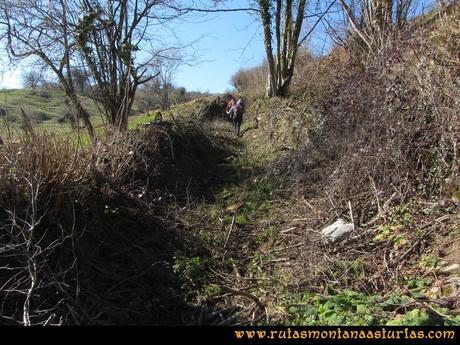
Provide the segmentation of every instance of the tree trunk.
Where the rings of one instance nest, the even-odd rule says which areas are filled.
[[[69,79],[66,79],[62,71],[57,70],[54,66],[50,65],[50,66],[56,74],[63,87],[65,93],[72,103],[77,113],[77,119],[82,119],[88,132],[92,144],[95,144],[97,140],[96,134],[93,126],[90,120],[90,116],[86,109],[82,105],[80,100],[77,95],[73,86],[72,80],[69,73]]]
[[[359,37],[365,45],[370,52],[374,49],[373,48],[371,44],[370,39],[365,32],[360,24],[358,23],[356,18],[351,9],[344,0],[339,0],[342,7],[344,11],[351,26],[352,32],[359,36]],[[370,17],[373,14],[369,14]]]
[[[298,45],[301,29],[303,24],[304,18],[303,18],[306,5],[306,0],[299,0],[298,8],[295,23],[293,29],[289,29],[289,45],[287,50],[285,53],[287,57],[286,62],[287,68],[283,66],[282,75],[282,79],[279,86],[278,93],[279,96],[283,97],[287,96],[291,82],[293,76],[296,58],[298,50]],[[292,9],[290,9],[290,16],[292,19]]]
[[[285,8],[284,21],[283,38],[282,57],[279,68],[282,76],[284,76],[288,68],[288,53],[291,36],[292,30],[292,8],[293,0],[287,0],[286,3]],[[281,84],[281,79],[280,82]]]
[[[262,22],[264,30],[264,44],[267,57],[268,66],[269,72],[268,76],[268,80],[267,97],[277,97],[276,86],[276,75],[275,64],[273,55],[272,44],[271,22],[270,5],[269,0],[259,0],[260,10]]]
[[[268,80],[267,97],[283,97],[287,96],[294,71],[294,67],[298,49],[300,33],[304,20],[304,15],[306,4],[306,0],[300,0],[296,2],[292,0],[286,0],[284,7],[282,1],[276,0],[276,7],[275,27],[276,39],[276,62],[274,58],[272,44],[271,1],[267,0],[258,0],[264,32],[264,44],[266,52],[268,65]],[[293,17],[293,10],[292,5],[297,2],[297,12],[295,20]]]
[[[79,118],[83,119],[83,121],[88,132],[90,139],[93,144],[95,144],[97,139],[94,129],[89,117],[89,113],[87,111],[83,106],[80,101],[78,97],[75,93],[71,93],[66,90],[66,94],[71,100],[77,112],[77,118]]]
[[[276,16],[276,20],[275,24],[276,28],[276,46],[277,48],[276,63],[278,67],[276,76],[277,80],[277,86],[275,87],[279,88],[279,84],[282,78],[282,71],[279,67],[282,62],[281,49],[281,24],[282,4],[282,0],[277,0]]]

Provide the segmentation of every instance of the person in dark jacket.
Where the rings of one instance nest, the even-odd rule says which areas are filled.
[[[236,135],[240,135],[240,130],[243,119],[244,111],[245,109],[243,101],[241,98],[237,102],[235,98],[232,96],[228,102],[227,104],[226,111],[233,123],[234,131]]]
[[[234,122],[234,130],[236,135],[238,136],[240,135],[240,131],[241,125],[243,121],[243,117],[245,110],[244,101],[240,98],[236,103],[234,107],[234,111],[235,115],[233,120]]]

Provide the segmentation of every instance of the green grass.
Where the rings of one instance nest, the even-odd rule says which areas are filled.
[[[11,137],[15,138],[23,136],[21,114],[21,107],[29,117],[36,133],[44,132],[60,134],[68,136],[76,136],[69,123],[63,119],[65,114],[72,110],[72,108],[65,93],[59,90],[7,89],[9,90],[0,90],[0,134],[4,137]],[[102,134],[104,130],[104,122],[97,105],[91,98],[81,96],[81,100],[83,105],[90,115],[91,121],[98,135]],[[130,129],[136,128],[153,120],[156,113],[154,111],[150,116],[140,115],[130,117],[129,124]],[[80,138],[82,144],[89,143],[88,135],[85,129],[81,129]],[[138,114],[138,109],[134,107],[133,112]]]
[[[69,113],[72,109],[67,97],[63,91],[57,90],[8,89],[6,90],[0,90],[0,134],[4,137],[10,137],[17,138],[24,134],[22,130],[21,107],[30,119],[34,128],[37,133],[43,132],[52,133],[74,137],[78,137],[65,119],[65,114]],[[83,105],[90,115],[91,121],[96,130],[97,135],[101,135],[104,130],[104,123],[97,104],[90,98],[81,96],[81,100]],[[170,110],[161,112],[163,120],[170,120],[190,113],[202,104],[196,101],[193,101],[175,106]],[[128,129],[135,129],[151,122],[159,118],[159,111],[150,111],[149,114],[139,114],[139,111],[135,106],[132,112],[139,115],[129,116]],[[80,144],[84,146],[90,142],[86,130],[82,129],[80,133]]]
[[[0,106],[4,115],[7,110],[8,120],[14,123],[20,122],[20,113],[22,107],[34,124],[55,124],[62,120],[64,116],[71,108],[70,103],[64,92],[59,90],[43,90],[21,89],[12,89],[10,90],[0,90]],[[88,110],[94,121],[96,117],[99,117],[99,111],[97,106],[94,101],[86,97],[81,97],[83,106]]]
[[[159,118],[158,115],[159,111],[151,111],[147,114],[142,114],[134,116],[130,116],[128,120],[128,129],[135,129],[147,124]],[[162,117],[163,119],[170,118],[163,114]]]
[[[69,124],[64,118],[72,109],[67,97],[63,91],[57,90],[8,89],[10,90],[0,90],[0,135],[7,137],[10,135],[14,137],[22,136],[21,124],[22,126],[21,113],[21,107],[30,119],[35,131],[40,132],[56,133],[64,135],[73,135],[73,131]],[[98,127],[102,125],[102,119],[97,106],[94,101],[86,97],[81,97],[82,103],[89,113],[94,126]]]
[[[207,98],[193,100],[185,103],[179,104],[173,106],[168,110],[152,110],[147,114],[145,113],[137,115],[131,116],[129,118],[128,129],[135,129],[142,126],[150,123],[156,120],[164,120],[169,121],[181,118],[189,118],[192,113],[195,112],[201,108],[204,102],[209,101],[213,99],[213,97],[205,97]]]
[[[21,113],[21,107],[30,119],[35,133],[42,133],[62,135],[72,140],[80,147],[84,147],[90,144],[89,136],[86,130],[82,125],[80,132],[76,132],[64,118],[72,109],[67,97],[63,91],[57,90],[7,89],[9,90],[0,90],[0,135],[5,139],[10,138],[14,140],[24,135]],[[139,110],[135,106],[132,112],[137,115],[130,116],[128,122],[128,129],[132,130],[143,126],[159,119],[168,120],[185,117],[198,107],[201,107],[201,103],[196,100],[174,106],[170,110],[162,111],[155,110],[145,114],[139,114]],[[84,107],[88,111],[97,136],[102,137],[105,131],[104,120],[96,103],[90,98],[81,96],[81,100]]]

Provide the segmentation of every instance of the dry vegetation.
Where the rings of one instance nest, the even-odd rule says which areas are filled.
[[[59,137],[37,136],[18,143],[7,143],[0,148],[1,166],[0,190],[1,230],[0,271],[1,323],[30,325],[103,324],[174,324],[186,322],[191,309],[181,288],[181,280],[173,271],[173,255],[185,248],[191,253],[203,253],[201,243],[174,221],[174,210],[182,208],[192,198],[207,197],[220,177],[211,167],[217,166],[227,154],[221,138],[193,122],[177,123],[162,122],[130,133],[124,138],[107,137],[106,141],[93,148],[76,150],[72,142]]]
[[[289,100],[255,101],[252,106],[266,135],[253,134],[251,140],[277,148],[271,176],[283,178],[283,189],[293,192],[298,202],[290,206],[289,214],[295,213],[297,220],[283,226],[289,230],[289,238],[281,231],[280,237],[288,250],[280,256],[291,259],[266,272],[271,276],[287,276],[294,295],[287,301],[278,294],[270,303],[285,306],[284,312],[274,314],[283,320],[301,324],[374,323],[389,322],[407,324],[444,324],[457,323],[459,281],[438,272],[451,265],[459,264],[457,251],[459,226],[458,209],[459,164],[458,157],[459,124],[458,119],[460,70],[459,49],[459,7],[457,3],[448,13],[440,13],[438,20],[418,27],[413,35],[400,40],[395,39],[377,57],[357,58],[343,49],[336,49],[327,57],[316,59],[306,56],[299,64],[294,78],[292,95]],[[340,217],[356,224],[353,235],[341,243],[330,245],[322,243],[318,231]],[[356,304],[365,305],[369,312],[356,311]],[[342,308],[338,305],[345,300],[352,305]],[[395,299],[392,305],[385,304],[390,297]]]
[[[263,97],[265,93],[266,89],[267,75],[267,67],[265,63],[263,65],[251,68],[239,70],[231,79],[231,83],[240,93],[244,93],[246,96],[254,99],[259,97]]]
[[[263,99],[263,67],[238,72],[233,81],[248,99],[249,106],[241,141],[231,137],[221,118],[226,97],[207,98],[180,106],[177,111],[195,120],[155,123],[117,138],[112,137],[92,148],[75,150],[75,145],[61,138],[42,136],[0,146],[0,240],[1,322],[9,324],[207,324],[217,325],[283,323],[302,325],[458,324],[459,294],[458,267],[452,272],[442,272],[452,264],[460,264],[458,203],[460,198],[458,147],[459,133],[460,9],[458,4],[428,24],[422,24],[404,39],[394,39],[376,56],[355,56],[345,49],[335,49],[327,56],[315,59],[309,53],[300,56],[292,86],[292,95],[286,99]],[[346,239],[333,245],[322,242],[319,231],[340,217],[354,223],[355,231]]]

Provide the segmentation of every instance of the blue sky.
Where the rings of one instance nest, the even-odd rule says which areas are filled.
[[[241,68],[253,67],[262,63],[265,56],[261,27],[259,23],[254,21],[254,16],[244,12],[232,12],[230,13],[220,13],[211,16],[199,23],[182,23],[176,26],[175,34],[184,41],[198,41],[194,44],[193,49],[197,59],[191,66],[182,65],[177,72],[175,80],[176,84],[184,87],[189,90],[217,92],[223,92],[231,88],[230,82],[231,76]]]
[[[3,61],[1,62],[2,66],[2,70],[0,73],[0,89],[9,88],[15,89],[16,88],[20,88],[22,87],[21,78],[21,72],[22,72],[19,68],[11,70],[10,71],[6,65],[5,66]]]
[[[151,27],[151,37],[160,42],[160,46],[172,45],[177,46],[186,45],[194,42],[192,46],[184,50],[185,60],[190,60],[190,65],[182,64],[175,74],[174,81],[175,86],[182,86],[189,90],[217,93],[222,93],[231,89],[230,79],[239,69],[253,67],[261,64],[265,57],[262,28],[258,17],[252,12],[223,12],[211,14],[205,14],[193,13],[180,21],[168,24],[168,28]],[[9,71],[5,60],[0,58],[0,88],[21,88],[23,68],[20,67]],[[232,0],[224,3],[227,8],[245,8],[250,7],[251,0]],[[310,42],[314,50],[322,50],[324,41],[319,42]],[[21,66],[27,66],[26,62]],[[202,0],[206,2],[210,0]]]
[[[221,93],[232,88],[230,84],[231,76],[240,69],[251,67],[261,64],[265,57],[262,29],[257,17],[252,13],[240,12],[226,12],[213,15],[189,17],[188,21],[176,25],[174,29],[175,34],[184,42],[199,40],[195,45],[198,61],[191,66],[182,66],[177,72],[175,80],[176,85],[185,87],[189,90],[206,91]],[[310,51],[316,55],[321,55],[331,50],[332,42],[325,25],[319,24],[307,42]],[[251,1],[245,0],[232,0],[227,2],[227,8],[251,7]],[[419,13],[432,5],[435,0],[420,0],[420,7],[414,11]],[[340,21],[343,15],[337,14],[338,0],[332,10],[332,18]],[[329,6],[331,0],[321,0],[318,5],[324,10]],[[313,19],[306,26],[305,31],[309,30],[317,19]],[[311,1],[314,10],[317,3]]]
[[[255,20],[254,15],[244,12],[228,12],[203,16],[198,14],[189,16],[184,20],[173,25],[170,28],[183,45],[194,41],[193,46],[185,50],[186,60],[191,54],[195,55],[190,60],[191,65],[183,65],[177,70],[174,82],[176,86],[183,86],[188,90],[205,91],[220,93],[232,88],[230,84],[231,76],[241,68],[251,67],[262,63],[265,56],[263,44],[262,31],[259,23]],[[0,64],[0,88],[20,88],[22,81],[22,71],[20,67],[13,70],[8,69],[6,59],[1,59]],[[230,1],[232,7],[242,6],[247,7],[247,1],[243,0]]]
[[[228,12],[209,15],[201,15],[197,13],[188,16],[181,21],[171,24],[168,29],[152,28],[152,38],[157,33],[156,39],[163,41],[163,45],[171,44],[178,45],[194,42],[193,46],[183,51],[187,60],[192,53],[194,57],[189,59],[192,65],[182,65],[177,71],[173,83],[178,86],[184,86],[187,90],[206,91],[217,93],[221,93],[232,88],[230,81],[232,75],[240,69],[251,67],[261,64],[265,57],[261,25],[255,15],[245,12]],[[5,58],[0,57],[0,88],[16,88],[21,87],[22,75],[22,68],[9,70]],[[330,41],[323,41],[326,36],[324,25],[319,25],[315,31],[314,39],[308,43],[314,53],[324,53],[330,49]],[[232,0],[225,3],[231,8],[249,7],[250,0]],[[433,3],[433,0],[423,0],[422,3]],[[323,6],[328,3],[324,1]],[[210,0],[201,0],[205,2]]]

